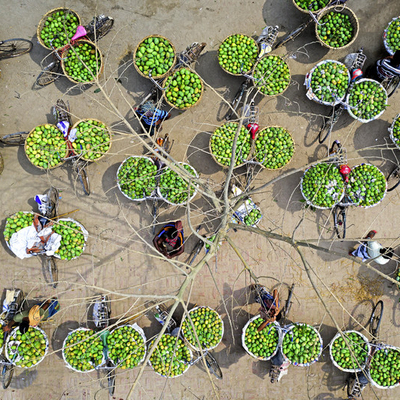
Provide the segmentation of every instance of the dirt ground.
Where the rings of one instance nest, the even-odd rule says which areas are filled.
[[[33,40],[35,46],[29,55],[1,61],[0,135],[29,130],[40,124],[54,122],[51,107],[59,97],[70,102],[74,122],[86,117],[104,121],[114,132],[112,149],[108,155],[88,168],[92,194],[84,195],[69,164],[47,172],[36,169],[27,159],[22,148],[0,147],[5,165],[0,181],[0,229],[4,228],[6,217],[18,211],[35,209],[34,196],[54,185],[61,190],[60,213],[79,209],[70,216],[81,222],[90,233],[85,253],[76,260],[58,263],[60,282],[56,290],[49,286],[38,259],[18,260],[7,248],[2,235],[0,249],[1,287],[21,287],[30,299],[59,296],[62,309],[52,321],[42,324],[51,341],[48,355],[37,368],[16,371],[9,389],[0,392],[0,400],[44,399],[75,400],[108,399],[105,383],[96,372],[80,374],[66,368],[60,349],[69,330],[86,325],[89,297],[108,290],[113,301],[113,317],[135,314],[145,300],[139,296],[174,295],[184,280],[184,273],[157,257],[151,246],[151,203],[132,203],[116,187],[116,170],[127,156],[144,154],[145,149],[121,122],[120,117],[96,86],[80,90],[64,77],[46,88],[34,91],[33,83],[41,68],[39,63],[50,53],[37,43],[36,30],[42,15],[56,6],[65,6],[76,10],[86,24],[96,14],[104,13],[116,19],[113,31],[98,43],[105,59],[105,69],[100,82],[118,111],[139,131],[131,109],[150,91],[151,83],[137,73],[131,62],[133,50],[143,37],[157,33],[169,38],[180,51],[194,41],[207,41],[206,52],[195,67],[207,86],[201,102],[191,110],[177,112],[163,125],[174,141],[171,156],[179,161],[188,161],[217,191],[225,181],[226,172],[214,162],[208,152],[209,135],[222,121],[223,110],[221,97],[231,100],[242,78],[230,76],[220,68],[216,57],[219,43],[232,33],[259,35],[265,23],[279,26],[283,35],[307,19],[293,6],[292,1],[192,0],[125,0],[101,2],[89,0],[56,3],[48,0],[0,1],[4,23],[0,27],[0,38],[22,37]],[[225,377],[222,381],[211,381],[201,368],[191,367],[183,377],[167,380],[158,376],[148,365],[130,398],[137,400],[203,399],[252,400],[268,398],[291,400],[322,400],[347,398],[343,390],[346,376],[332,365],[327,347],[337,330],[314,290],[297,254],[286,244],[244,232],[231,232],[230,236],[253,271],[268,288],[279,287],[284,299],[288,285],[296,284],[294,303],[288,319],[318,326],[324,342],[324,351],[318,362],[307,368],[292,367],[278,384],[270,384],[268,377],[269,363],[257,361],[246,354],[240,342],[242,328],[250,317],[257,313],[257,305],[249,304],[248,279],[241,262],[228,243],[223,243],[216,259],[200,271],[188,295],[189,304],[208,305],[219,311],[226,325],[222,343],[213,351]],[[287,56],[293,82],[284,95],[269,99],[257,97],[261,126],[279,125],[288,128],[297,144],[293,161],[282,171],[260,171],[254,184],[258,185],[317,160],[327,149],[316,141],[321,118],[329,109],[305,98],[304,75],[321,59],[339,59],[362,46],[368,58],[367,65],[383,54],[382,32],[392,17],[400,15],[400,3],[394,0],[349,0],[348,5],[357,15],[360,25],[358,39],[346,50],[329,51],[316,42],[313,24],[297,39],[275,53]],[[296,229],[295,238],[310,241],[344,255],[371,229],[377,229],[380,243],[397,247],[399,234],[396,208],[400,204],[399,190],[389,193],[380,205],[371,209],[351,209],[348,213],[347,241],[336,241],[333,236],[330,212],[304,209],[299,184],[302,173],[298,171],[254,196],[265,215],[259,227],[289,236]],[[310,276],[334,318],[343,329],[353,328],[359,330],[367,323],[372,303],[382,298],[385,306],[380,338],[385,343],[400,346],[400,316],[399,295],[395,285],[380,278],[378,274],[339,255],[305,248],[304,253],[313,272]],[[400,110],[400,93],[389,99],[390,106],[380,119],[364,125],[344,114],[329,140],[339,139],[347,149],[350,166],[368,161],[388,172],[394,166],[400,151],[381,150],[390,140],[387,129]],[[126,399],[139,369],[118,372],[114,399]],[[210,204],[198,195],[192,203],[192,222],[195,227],[210,215]],[[364,391],[365,399],[394,399],[399,397],[400,389],[380,390],[370,386]],[[186,209],[162,206],[159,223],[180,218],[186,223]],[[136,320],[150,340],[160,329],[155,320],[143,315]],[[398,266],[392,261],[378,269],[393,277]],[[191,236],[179,261],[185,261],[196,240]]]

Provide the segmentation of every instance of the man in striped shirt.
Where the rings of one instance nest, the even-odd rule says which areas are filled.
[[[134,110],[139,117],[145,129],[145,132],[149,133],[150,136],[153,136],[156,130],[159,130],[163,121],[170,118],[171,114],[155,107],[155,103],[153,101],[149,101],[134,109]]]

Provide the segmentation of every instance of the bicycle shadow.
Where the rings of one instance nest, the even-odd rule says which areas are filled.
[[[295,58],[297,62],[306,64],[315,63],[324,58],[329,51],[329,49],[321,45],[315,35],[315,23],[311,22],[307,27],[297,38],[287,43],[282,47],[275,51],[283,54],[286,51],[287,56]],[[279,25],[279,32],[276,44],[285,36],[291,32],[303,23],[307,22],[310,18],[308,14],[300,12],[293,4],[293,0],[281,0],[281,6],[285,13],[281,13],[281,8],[274,7],[272,2],[265,1],[262,11],[263,19],[267,25]]]

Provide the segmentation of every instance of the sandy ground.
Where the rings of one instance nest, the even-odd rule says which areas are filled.
[[[180,51],[193,41],[207,41],[207,48],[196,69],[208,86],[200,103],[192,111],[176,112],[163,128],[175,140],[171,155],[178,161],[188,161],[216,190],[225,181],[225,171],[216,164],[208,153],[209,133],[222,122],[221,96],[231,100],[242,79],[229,76],[219,68],[216,56],[219,44],[229,34],[240,32],[249,35],[258,35],[266,23],[279,25],[285,33],[305,20],[305,15],[296,10],[291,0],[272,1],[206,0],[150,0],[97,2],[89,0],[55,4],[51,1],[16,0],[12,2],[0,1],[4,23],[0,27],[0,38],[21,37],[32,39],[34,47],[30,55],[1,61],[0,135],[29,130],[40,124],[54,122],[51,107],[59,97],[69,101],[74,121],[84,118],[98,118],[114,129],[113,146],[108,156],[88,167],[92,193],[88,198],[83,193],[69,164],[46,173],[32,166],[21,148],[1,147],[5,167],[0,180],[0,224],[4,227],[6,217],[17,211],[35,209],[33,197],[53,185],[61,190],[60,213],[78,210],[72,216],[85,226],[90,234],[85,253],[77,260],[58,263],[60,283],[56,290],[47,285],[39,259],[19,260],[8,250],[2,236],[0,250],[2,287],[20,287],[32,298],[58,295],[62,308],[53,321],[42,324],[52,343],[47,357],[36,369],[17,370],[9,390],[0,392],[0,399],[69,399],[73,400],[106,399],[108,395],[96,373],[80,374],[66,368],[61,356],[62,342],[69,330],[87,324],[88,299],[106,289],[111,291],[114,317],[135,314],[143,300],[136,301],[128,295],[173,295],[184,280],[183,274],[171,265],[157,258],[149,243],[151,239],[151,204],[130,202],[117,190],[115,177],[118,166],[128,155],[144,154],[145,148],[128,131],[105,97],[92,86],[83,91],[76,88],[65,78],[40,90],[32,90],[35,77],[40,71],[40,62],[49,53],[36,42],[36,28],[43,14],[56,6],[67,6],[78,12],[85,23],[95,14],[104,13],[115,18],[115,29],[99,43],[106,65],[102,79],[107,94],[118,110],[138,130],[131,109],[151,88],[150,82],[139,75],[131,64],[132,51],[143,36],[157,33],[169,38]],[[230,236],[262,282],[272,289],[283,282],[282,297],[286,296],[286,285],[297,284],[290,319],[319,326],[325,349],[320,360],[309,368],[292,367],[279,384],[270,385],[268,377],[269,362],[260,362],[248,356],[240,345],[241,329],[249,318],[257,313],[257,306],[248,304],[248,279],[243,272],[243,265],[227,242],[222,244],[217,261],[211,260],[209,270],[203,267],[191,289],[189,303],[214,307],[221,313],[226,327],[224,339],[214,353],[222,368],[224,380],[211,382],[201,368],[193,367],[181,378],[166,380],[158,376],[147,366],[131,398],[137,400],[164,399],[212,399],[231,400],[271,398],[288,400],[345,398],[343,387],[346,376],[332,365],[326,347],[336,332],[333,322],[318,299],[297,254],[288,245],[268,241],[254,234],[230,231]],[[296,143],[296,154],[284,172],[292,171],[318,159],[327,150],[316,143],[317,129],[328,109],[306,99],[303,83],[305,74],[321,59],[339,59],[363,46],[370,63],[383,53],[382,32],[391,18],[400,14],[400,4],[394,0],[354,1],[348,3],[359,18],[360,30],[357,40],[348,50],[329,51],[315,42],[314,26],[276,53],[287,55],[293,82],[283,96],[270,99],[258,97],[260,126],[281,125],[291,132]],[[276,183],[254,197],[265,214],[259,227],[290,236],[302,218],[296,232],[296,239],[308,239],[345,255],[355,243],[352,239],[361,237],[371,229],[377,229],[379,242],[396,246],[399,234],[396,209],[400,201],[397,190],[388,194],[382,204],[372,209],[350,209],[348,215],[348,242],[333,241],[332,220],[329,212],[305,210],[299,187],[301,171]],[[366,268],[340,256],[304,249],[313,272],[311,277],[340,327],[360,329],[367,321],[372,302],[382,297],[385,307],[380,337],[384,342],[400,346],[398,292],[394,286]],[[389,101],[390,106],[379,120],[363,125],[344,115],[331,138],[341,140],[347,148],[350,166],[368,160],[388,172],[399,153],[370,148],[390,141],[387,128],[399,110],[399,96],[397,92]],[[115,399],[126,399],[138,369],[118,372]],[[210,205],[198,195],[192,205],[193,226],[209,215]],[[393,399],[399,397],[399,389],[384,391],[370,387],[365,390],[365,398]],[[161,207],[160,222],[185,217],[185,209]],[[143,316],[136,320],[150,339],[160,329],[153,320]],[[262,171],[257,175],[256,184],[266,183],[283,172]],[[393,261],[378,269],[393,276],[397,266]],[[190,238],[181,261],[185,261],[196,240]],[[358,327],[349,315],[361,322]]]

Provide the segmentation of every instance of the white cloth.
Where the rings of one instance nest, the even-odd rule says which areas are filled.
[[[51,227],[42,229],[39,233],[32,224],[30,227],[24,228],[19,231],[14,233],[11,237],[10,242],[10,248],[17,257],[21,259],[32,257],[33,255],[27,253],[27,249],[31,248],[37,244],[41,241],[39,236],[45,236],[49,235],[52,231]],[[48,256],[52,256],[59,247],[61,242],[62,236],[56,233],[53,233],[45,244],[44,249],[47,251],[44,253]]]

